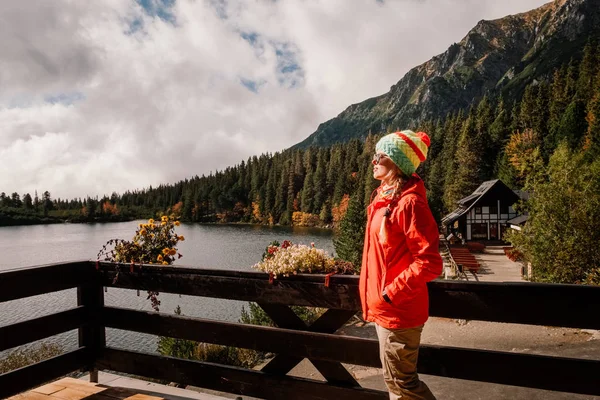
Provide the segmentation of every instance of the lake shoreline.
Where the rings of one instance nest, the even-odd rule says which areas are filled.
[[[118,218],[112,217],[107,219],[101,218],[96,218],[93,220],[77,220],[54,217],[42,217],[42,219],[25,219],[21,220],[15,219],[8,220],[8,224],[6,219],[0,219],[0,227],[45,225],[66,224],[97,224],[116,223],[129,222],[139,220],[145,220],[145,218],[128,217]],[[325,226],[315,226],[268,224],[259,224],[248,222],[192,222],[182,221],[182,223],[209,226],[249,226],[272,227],[296,227],[316,229],[327,231],[332,231],[335,229],[329,225]]]

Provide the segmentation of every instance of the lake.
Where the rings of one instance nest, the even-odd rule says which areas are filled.
[[[332,231],[323,229],[295,227],[274,227],[250,225],[215,225],[183,224],[176,228],[176,234],[185,236],[185,241],[179,243],[178,250],[184,256],[174,264],[190,267],[249,271],[254,264],[260,261],[264,249],[273,240],[281,241],[288,239],[295,243],[308,244],[314,242],[316,247],[326,250],[328,254],[333,254]],[[95,260],[99,249],[111,238],[131,239],[140,221],[97,224],[65,224],[7,227],[0,227],[0,271],[30,266],[77,260]],[[6,325],[76,307],[76,289],[62,291],[8,302],[0,304],[0,326]],[[160,312],[172,313],[178,304],[184,315],[235,322],[239,317],[245,302],[160,293],[159,298],[161,302]],[[156,351],[156,336],[112,329],[107,329],[107,345],[139,351]],[[141,310],[151,310],[150,301],[146,299],[146,293],[123,289],[109,288],[105,294],[105,304]],[[71,331],[45,340],[62,345],[67,350],[77,348],[77,331]]]

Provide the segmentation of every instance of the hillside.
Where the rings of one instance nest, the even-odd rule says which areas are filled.
[[[495,95],[502,94],[508,101],[517,100],[522,94],[525,86],[535,80],[547,78],[553,70],[571,59],[580,60],[583,47],[590,37],[597,37],[600,32],[600,0],[558,0],[531,11],[491,21],[481,21],[458,43],[452,44],[447,51],[412,69],[387,93],[350,106],[336,117],[319,125],[316,131],[293,148],[306,148],[310,146],[326,146],[356,138],[363,140],[369,132],[378,133],[387,129],[413,128],[425,121],[444,117],[450,113],[474,105],[485,94]]]

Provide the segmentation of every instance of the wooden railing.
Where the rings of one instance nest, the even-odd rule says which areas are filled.
[[[0,376],[0,398],[12,395],[77,370],[103,369],[267,399],[328,399],[342,397],[349,399],[387,399],[386,393],[361,387],[341,363],[380,367],[377,341],[333,334],[360,309],[357,276],[333,276],[326,287],[323,275],[298,275],[269,282],[269,277],[263,273],[169,267],[116,265],[107,263],[79,262],[0,272],[0,302],[77,287],[78,306],[66,311],[0,328],[0,351],[74,329],[79,328],[79,349]],[[600,329],[600,321],[593,310],[600,310],[600,287],[519,283],[488,283],[435,281],[429,284],[431,315],[452,318],[578,328]],[[600,394],[600,361],[440,346],[422,345],[419,357],[419,372],[431,375],[584,394]],[[277,324],[277,328],[257,326],[103,306],[103,287],[115,287],[257,302]],[[271,352],[278,354],[259,371],[204,362],[186,360],[107,347],[104,335],[105,327]],[[286,374],[305,357],[309,359],[325,378],[326,382],[291,377]],[[323,307],[329,309],[309,327],[292,312],[290,305]],[[570,379],[563,379],[566,370]]]

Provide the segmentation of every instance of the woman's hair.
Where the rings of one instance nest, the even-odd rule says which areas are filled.
[[[388,239],[387,228],[387,221],[392,211],[392,207],[395,207],[398,202],[402,189],[403,185],[409,180],[409,177],[396,167],[397,170],[395,182],[390,202],[385,210],[384,216],[381,223],[379,234],[379,242],[382,244],[386,244]]]

